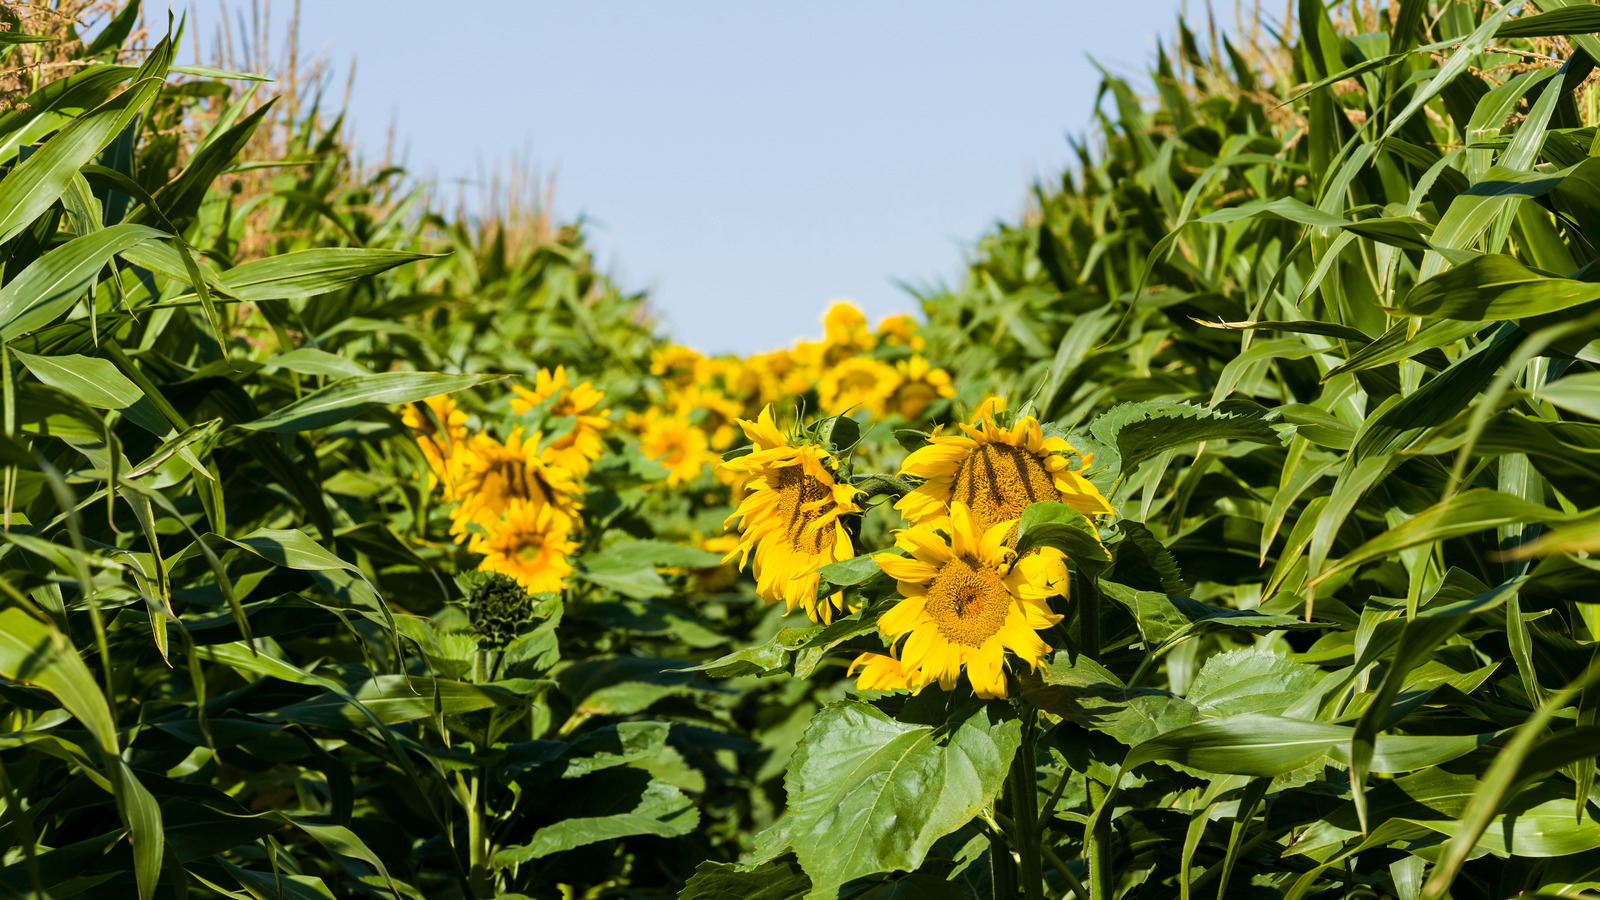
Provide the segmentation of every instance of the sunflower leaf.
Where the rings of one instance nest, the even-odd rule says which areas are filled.
[[[881,872],[917,870],[936,841],[965,825],[998,794],[1021,740],[1020,720],[996,717],[1002,708],[989,705],[968,707],[940,727],[902,723],[864,702],[848,700],[829,705],[813,718],[793,758],[785,782],[790,807],[783,817],[757,840],[759,856],[769,861],[792,849],[814,886],[810,898],[833,898],[846,880]]]
[[[1267,419],[1265,410],[1253,404],[1226,403],[1216,410],[1173,401],[1144,401],[1119,405],[1096,418],[1089,429],[1097,446],[1092,447],[1098,461],[1110,462],[1124,479],[1141,464],[1166,451],[1215,440],[1239,440],[1278,446],[1282,440]]]

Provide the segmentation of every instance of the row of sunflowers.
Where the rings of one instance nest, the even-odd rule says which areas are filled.
[[[877,620],[888,653],[862,653],[849,668],[862,689],[952,688],[964,669],[979,697],[1006,697],[1005,651],[1032,667],[1052,650],[1037,634],[1061,620],[1049,602],[1068,593],[1069,573],[1062,550],[1044,545],[1017,552],[1020,517],[1034,502],[1062,503],[1084,516],[1108,515],[1112,507],[1083,473],[1092,461],[1025,412],[1009,411],[1002,397],[985,398],[969,421],[947,427],[956,410],[951,378],[919,355],[924,343],[911,316],[892,316],[870,331],[860,309],[838,302],[824,316],[825,338],[750,357],[707,357],[682,346],[667,346],[653,356],[643,409],[612,411],[604,393],[560,367],[537,372],[532,387],[512,386],[502,440],[444,396],[414,405],[403,414],[427,462],[430,486],[448,506],[449,533],[483,571],[505,575],[531,593],[564,591],[584,533],[588,477],[596,466],[609,467],[620,449],[661,467],[650,489],[693,494],[724,513],[721,533],[687,535],[691,542],[721,555],[728,573],[750,569],[758,596],[824,625],[860,609],[861,600],[819,589],[823,567],[866,554],[897,584],[898,602]],[[856,451],[866,446],[860,427],[878,420],[911,450],[892,473],[857,472]],[[871,551],[886,529],[862,530],[866,512],[884,505],[899,515],[892,550]],[[861,454],[882,465],[881,445]]]

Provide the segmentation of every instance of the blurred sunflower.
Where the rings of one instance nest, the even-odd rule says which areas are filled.
[[[881,406],[886,413],[901,416],[908,420],[917,420],[936,399],[954,397],[955,391],[951,378],[945,370],[933,367],[919,354],[895,363],[894,375]]]
[[[604,400],[604,394],[587,381],[574,385],[569,381],[565,366],[560,366],[553,373],[544,369],[538,370],[533,390],[513,385],[515,397],[510,400],[513,412],[519,415],[553,397],[557,398],[549,408],[551,416],[572,418],[576,421],[571,431],[551,443],[546,449],[548,457],[553,463],[569,470],[579,477],[587,475],[594,461],[604,455],[604,435],[612,426],[606,411],[597,409]]]
[[[846,359],[827,368],[817,384],[818,399],[823,410],[830,414],[841,414],[858,407],[881,414],[883,405],[897,378],[895,369],[885,363],[863,356]]]
[[[951,504],[949,516],[897,532],[896,544],[910,556],[882,553],[872,556],[882,570],[897,580],[901,599],[878,619],[878,628],[895,643],[905,639],[897,654],[906,686],[916,691],[936,681],[947,691],[953,688],[963,668],[978,697],[1006,698],[1005,654],[1008,649],[1032,669],[1052,650],[1036,633],[1059,622],[1063,616],[1050,612],[1049,598],[1067,593],[1068,574],[1062,553],[1047,546],[1018,559],[1005,542],[1014,522],[1003,521],[984,529],[966,504],[958,500]],[[885,681],[888,665],[859,657],[864,688]]]
[[[706,433],[709,446],[714,450],[724,450],[731,447],[739,433],[735,421],[743,411],[741,404],[713,388],[692,385],[672,395],[671,401],[672,411],[688,419],[697,411],[704,413],[698,426]]]
[[[572,519],[549,503],[518,498],[509,502],[501,517],[491,522],[482,534],[474,534],[469,544],[469,550],[485,556],[478,569],[508,575],[530,592],[561,591],[573,570],[566,557],[577,550],[577,543],[571,540]]]
[[[741,520],[739,545],[727,558],[739,556],[741,569],[754,553],[758,593],[769,602],[784,601],[791,612],[798,605],[815,621],[830,623],[835,609],[843,609],[842,592],[820,601],[816,595],[820,567],[855,555],[852,540],[840,517],[863,511],[854,499],[860,490],[836,480],[837,462],[825,449],[808,443],[792,447],[776,426],[770,406],[762,411],[757,422],[738,421],[755,446],[751,453],[722,463],[723,468],[748,475],[748,492],[728,521]]]
[[[459,461],[459,450],[468,439],[467,415],[458,409],[450,395],[440,395],[420,402],[408,404],[401,413],[403,424],[412,431],[429,466],[431,477],[429,488],[441,483],[447,499],[453,499],[454,471]]]
[[[715,461],[717,456],[710,451],[707,434],[683,416],[674,414],[653,407],[641,415],[630,415],[629,424],[638,436],[641,453],[647,458],[655,460],[667,468],[669,475],[665,483],[670,489],[697,478],[707,465]]]
[[[906,314],[888,316],[880,321],[876,331],[877,342],[882,346],[902,346],[918,350],[923,348],[925,340],[919,333],[919,325],[913,316]]]
[[[485,434],[476,434],[461,446],[459,467],[456,471],[455,498],[460,502],[453,514],[452,533],[465,533],[469,522],[487,528],[507,510],[512,502],[520,500],[550,505],[559,515],[570,516],[577,510],[582,489],[572,472],[555,464],[547,455],[537,452],[540,434],[536,432],[524,439],[521,428],[514,430],[504,444]]]
[[[873,345],[873,337],[867,326],[866,318],[860,309],[848,301],[841,300],[836,302],[825,312],[824,321],[826,351],[825,362],[831,365],[871,349]]]
[[[914,524],[944,516],[952,502],[960,501],[970,508],[978,528],[987,529],[1001,522],[1015,522],[1031,502],[1059,501],[1086,515],[1111,513],[1111,505],[1081,473],[1092,461],[1092,454],[1082,454],[1080,466],[1071,469],[1068,457],[1078,452],[1061,437],[1045,438],[1035,417],[1021,416],[1008,428],[998,425],[995,417],[1005,408],[1002,399],[994,398],[984,404],[982,414],[972,425],[960,424],[961,435],[934,436],[930,443],[905,457],[900,474],[926,479],[924,483],[897,501],[896,508]]]
[[[707,359],[699,352],[687,347],[670,344],[653,351],[650,371],[665,382],[680,385],[695,383],[701,376]]]

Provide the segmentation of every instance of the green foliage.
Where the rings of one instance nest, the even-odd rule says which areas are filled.
[[[715,580],[723,553],[684,545],[732,512],[714,490],[650,493],[665,471],[621,438],[596,465],[568,590],[532,596],[497,579],[455,581],[475,563],[451,536],[399,407],[450,392],[470,419],[566,433],[547,407],[514,417],[473,388],[565,364],[630,411],[642,411],[655,338],[642,301],[596,273],[579,229],[446,219],[402,172],[363,172],[317,113],[281,114],[227,73],[179,66],[171,35],[132,66],[113,64],[135,21],[132,5],[0,119],[0,369],[3,391],[0,599],[0,893],[48,896],[893,898],[898,897],[1579,897],[1600,892],[1596,759],[1600,550],[1600,320],[1594,9],[1565,0],[1524,16],[1509,5],[1401,0],[1391,10],[1301,3],[1291,26],[1241,47],[1228,35],[1204,43],[1184,25],[1156,63],[1151,101],[1108,74],[1096,132],[1058,183],[1038,185],[1029,219],[983,238],[960,285],[922,290],[927,357],[946,361],[968,409],[999,392],[1094,459],[1085,472],[1117,509],[1095,521],[1061,503],[1036,503],[1022,515],[1016,548],[1057,547],[1073,562],[1038,669],[1013,672],[1011,700],[976,701],[967,689],[848,693],[843,664],[885,647],[878,625],[897,588],[876,563],[906,481],[885,471],[932,433],[826,416],[807,433],[854,460],[871,509],[855,527],[859,555],[820,572],[853,605],[825,626],[764,607],[748,581]],[[249,157],[268,127],[286,134],[272,158]],[[6,52],[56,45],[13,31]]]

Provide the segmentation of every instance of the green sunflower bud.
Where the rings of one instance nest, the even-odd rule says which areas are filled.
[[[480,639],[480,645],[486,649],[502,649],[537,620],[532,596],[513,578],[502,573],[474,571],[461,577],[460,584],[467,595],[465,603],[469,618]]]

